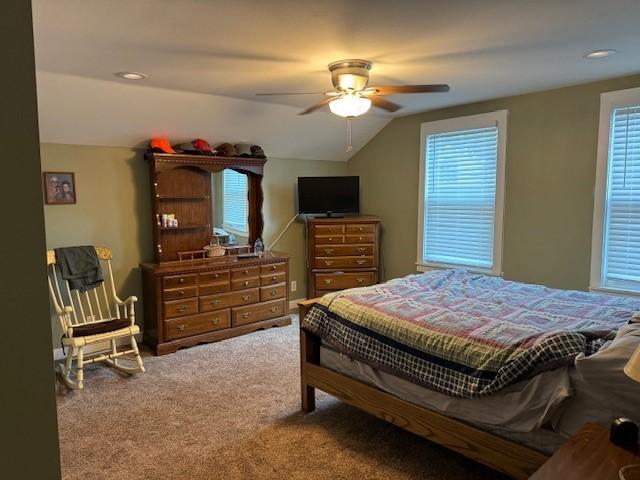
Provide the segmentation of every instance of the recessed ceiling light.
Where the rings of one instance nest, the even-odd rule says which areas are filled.
[[[130,80],[141,80],[147,78],[147,75],[142,73],[136,72],[118,72],[114,75]]]
[[[604,49],[600,50],[596,50],[584,55],[584,58],[589,59],[599,59],[604,58],[615,55],[618,51],[611,49]]]

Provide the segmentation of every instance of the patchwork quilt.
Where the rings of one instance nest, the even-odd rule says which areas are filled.
[[[342,353],[380,369],[454,397],[471,398],[489,395],[512,383],[540,372],[572,363],[577,354],[589,355],[596,352],[607,340],[612,339],[619,328],[633,320],[640,311],[640,300],[593,293],[552,289],[541,286],[507,281],[500,278],[480,275],[457,269],[435,271],[410,276],[374,286],[347,290],[326,295],[312,308],[302,323],[303,328],[319,336],[325,342]]]

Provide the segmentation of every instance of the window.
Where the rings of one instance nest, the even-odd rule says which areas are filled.
[[[606,93],[601,96],[600,123],[599,131],[591,263],[591,288],[627,292],[640,292],[640,88]]]
[[[230,169],[225,169],[223,173],[223,227],[232,231],[233,233],[248,235],[248,176]]]
[[[458,266],[485,273],[501,275],[503,202],[507,110],[484,114],[426,123],[421,125],[420,190],[418,228],[418,270]]]

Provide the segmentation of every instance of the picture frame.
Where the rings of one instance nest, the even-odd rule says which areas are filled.
[[[56,205],[75,204],[77,201],[77,196],[74,172],[43,172],[43,184],[45,205]]]

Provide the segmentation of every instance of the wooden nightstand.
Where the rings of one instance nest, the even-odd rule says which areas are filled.
[[[609,431],[600,425],[587,423],[572,437],[532,476],[530,480],[619,480],[619,469],[625,465],[640,463],[640,447],[636,446],[635,450],[628,450],[617,446],[609,442]]]

